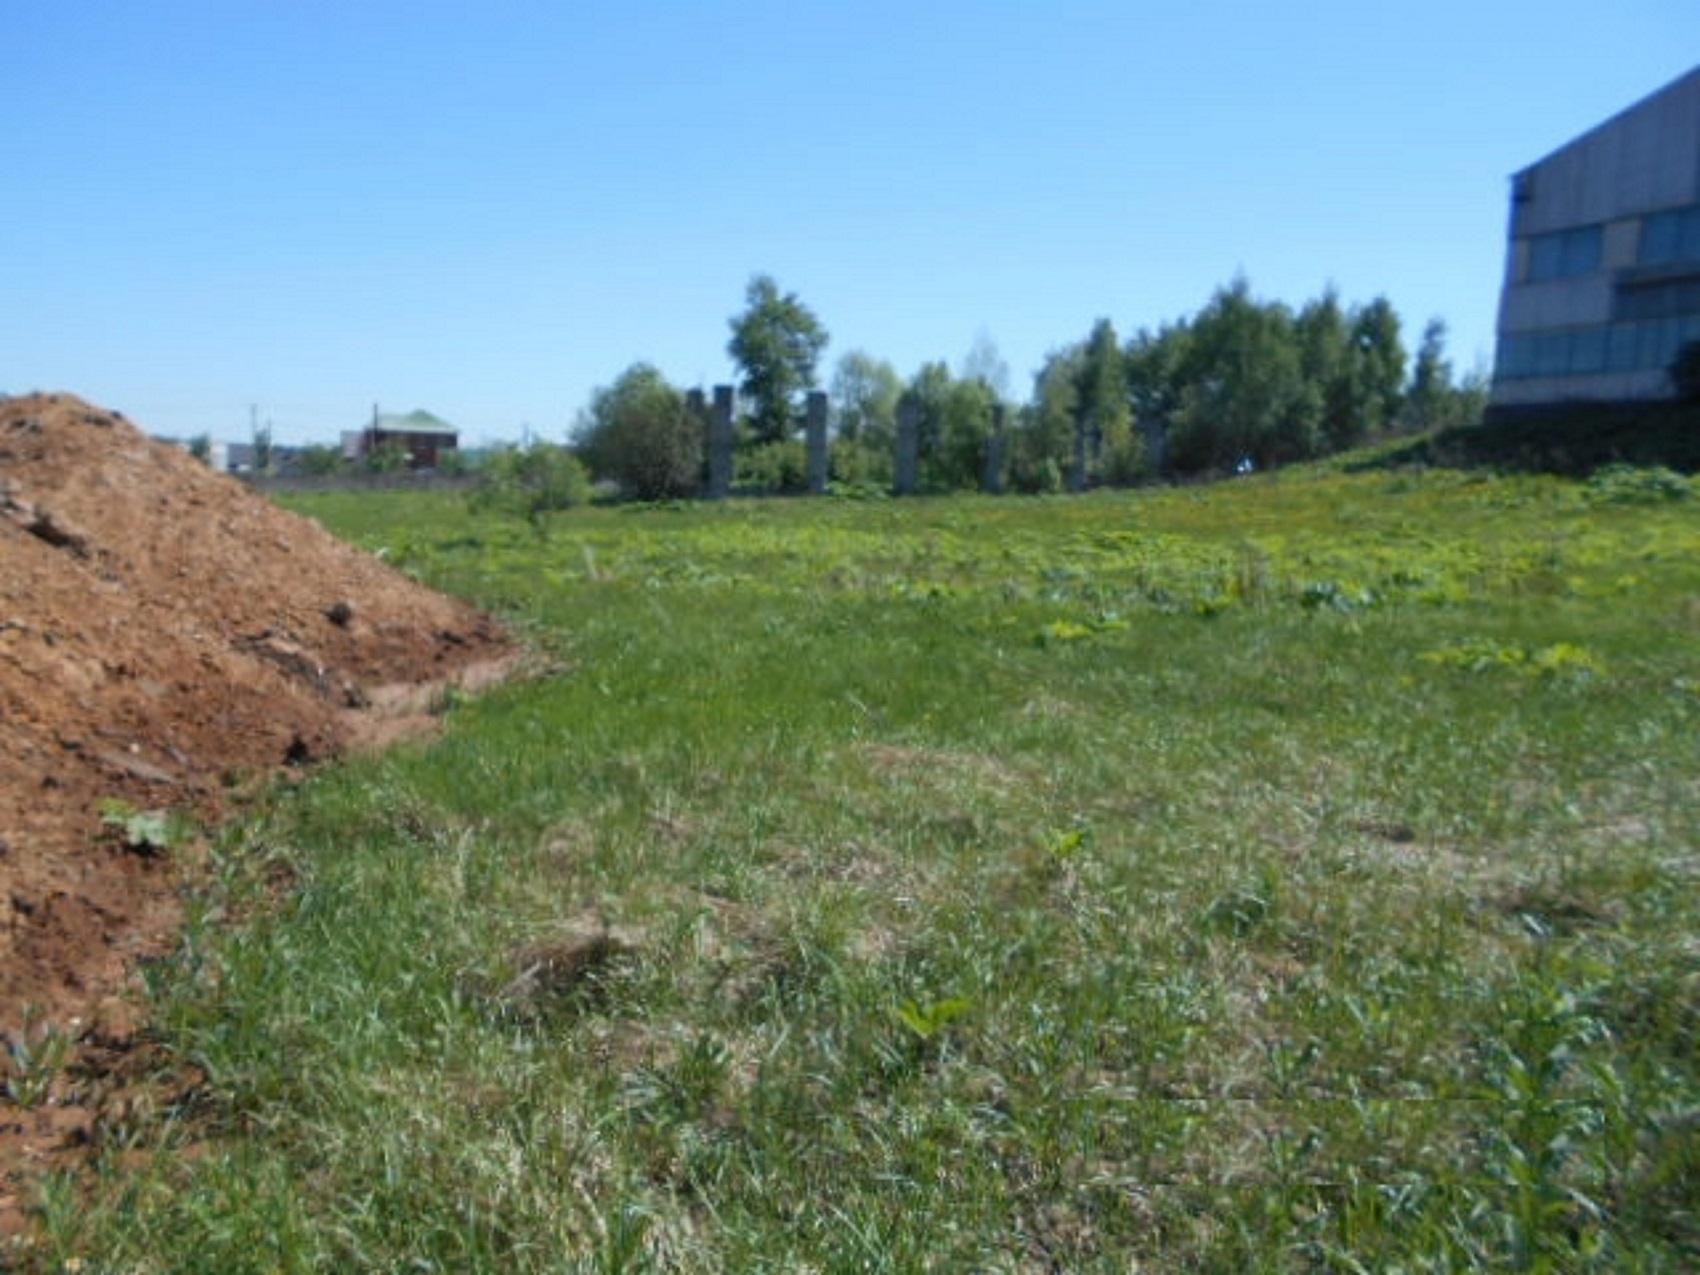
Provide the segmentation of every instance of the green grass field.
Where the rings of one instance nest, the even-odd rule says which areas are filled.
[[[375,494],[299,498],[295,506],[424,580],[493,607],[533,646],[537,676],[444,707],[446,734],[279,789],[218,841],[216,887],[195,902],[181,954],[153,974],[157,1031],[210,1078],[194,1111],[140,1113],[92,1180],[47,1182],[31,1269],[171,1271],[1680,1271],[1700,1264],[1700,485],[1661,472],[1610,471],[1589,482],[1423,471],[1348,474],[1324,467],[1197,489],[1056,499],[765,502],[561,513],[545,529],[468,511],[455,497]]]

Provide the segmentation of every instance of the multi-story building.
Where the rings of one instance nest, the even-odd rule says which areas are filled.
[[[1501,410],[1581,401],[1614,402],[1668,398],[1675,392],[1669,370],[1685,343],[1700,340],[1700,66],[1513,176],[1506,274],[1500,304],[1491,406]]]

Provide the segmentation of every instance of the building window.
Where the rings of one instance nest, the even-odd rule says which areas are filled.
[[[1700,277],[1689,277],[1631,286],[1620,285],[1616,300],[1616,318],[1628,320],[1649,320],[1700,314]]]
[[[1530,349],[1529,339],[1521,334],[1506,334],[1499,339],[1495,375],[1497,380],[1514,380],[1527,378]]]
[[[1615,373],[1636,371],[1638,356],[1638,334],[1636,325],[1631,323],[1613,324],[1610,330],[1608,358],[1608,370]]]
[[[1660,264],[1685,261],[1700,260],[1700,205],[1653,213],[1643,220],[1639,258],[1641,264]]]
[[[1604,327],[1577,329],[1573,334],[1569,352],[1569,372],[1573,374],[1595,374],[1606,370],[1608,329]]]
[[[1538,334],[1535,343],[1535,375],[1551,377],[1570,375],[1572,335],[1568,330],[1557,330]]]
[[[1638,325],[1640,335],[1638,366],[1643,369],[1668,365],[1674,355],[1679,342],[1680,331],[1679,324],[1669,320],[1642,323]]]
[[[1658,370],[1668,368],[1686,341],[1700,339],[1700,315],[1676,318],[1508,334],[1500,339],[1494,376],[1502,381]]]
[[[1599,268],[1602,256],[1602,226],[1592,225],[1530,237],[1527,282],[1534,283],[1589,274]]]

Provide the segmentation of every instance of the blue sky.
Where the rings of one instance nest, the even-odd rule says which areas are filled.
[[[1388,296],[1414,340],[1429,316],[1444,318],[1460,370],[1491,358],[1509,174],[1690,69],[1700,55],[1700,5],[1687,0],[1521,3],[1148,3],[1048,0],[1044,3],[508,3],[67,1],[6,6],[0,144],[0,391],[67,390],[124,412],[155,433],[246,439],[252,407],[282,442],[330,441],[371,411],[426,408],[460,425],[467,440],[565,435],[593,390],[645,359],[683,387],[732,380],[725,344],[751,275],[768,272],[813,309],[832,335],[821,372],[858,347],[911,374],[928,359],[958,365],[978,338],[996,343],[1019,401],[1048,351],[1083,338],[1100,315],[1129,334],[1194,312],[1239,272],[1260,296],[1300,304],[1332,284],[1347,303]]]

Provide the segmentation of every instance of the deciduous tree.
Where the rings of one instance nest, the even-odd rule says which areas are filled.
[[[838,360],[832,383],[831,394],[839,438],[889,450],[895,433],[896,406],[904,388],[902,379],[890,363],[860,350],[851,350]]]
[[[1354,437],[1332,441],[1336,447],[1349,446],[1366,436],[1382,431],[1395,421],[1401,402],[1406,377],[1406,353],[1402,343],[1399,316],[1386,297],[1378,297],[1367,305],[1354,311],[1352,326],[1353,340],[1357,354],[1362,408],[1361,429]]]
[[[1184,373],[1188,361],[1191,336],[1190,322],[1181,320],[1153,330],[1143,329],[1128,342],[1123,355],[1128,392],[1135,425],[1145,442],[1148,465],[1164,471],[1168,468],[1167,444],[1170,433],[1180,419],[1186,399]]]
[[[754,404],[750,418],[757,443],[779,442],[790,438],[800,418],[802,396],[816,385],[816,364],[830,338],[816,316],[792,293],[781,293],[775,281],[767,275],[756,275],[747,286],[745,311],[729,321],[733,332],[727,350],[742,371],[741,390]]]
[[[990,387],[980,380],[955,379],[944,362],[928,362],[918,371],[904,391],[903,400],[912,405],[917,414],[918,442],[923,486],[938,490],[977,488],[983,475],[996,398]]]
[[[1092,481],[1131,482],[1138,476],[1143,464],[1143,448],[1135,444],[1125,364],[1117,335],[1109,318],[1098,319],[1082,349],[1076,376],[1076,433],[1073,462],[1076,468],[1073,485],[1080,489]]]
[[[1362,436],[1364,426],[1362,392],[1364,384],[1351,323],[1332,286],[1320,296],[1300,309],[1294,323],[1304,383],[1303,391],[1310,399],[1309,409],[1316,415],[1324,447],[1339,448]]]
[[[1291,311],[1278,303],[1261,303],[1251,295],[1249,285],[1242,277],[1219,291],[1193,321],[1182,376],[1185,399],[1178,430],[1172,441],[1172,459],[1177,468],[1189,471],[1232,468],[1245,459],[1262,468],[1314,455],[1318,440],[1318,404],[1306,387]]]
[[[702,478],[705,438],[703,422],[691,411],[683,396],[651,365],[640,362],[629,367],[611,386],[597,390],[575,433],[576,450],[596,477],[614,480],[627,495],[646,500],[685,497],[695,492]]]
[[[1442,319],[1436,317],[1430,319],[1425,327],[1418,347],[1404,401],[1402,418],[1407,427],[1416,430],[1425,430],[1441,424],[1446,408],[1446,402],[1451,390],[1452,368],[1445,354],[1446,325]]]
[[[1009,394],[1009,366],[989,333],[983,330],[977,334],[973,343],[961,362],[959,372],[961,381],[982,381],[991,391],[998,401],[1007,401]]]
[[[888,486],[893,478],[897,404],[904,389],[902,379],[889,362],[855,349],[840,357],[834,374],[831,391],[836,431],[831,450],[831,469],[834,480],[853,485]]]
[[[1010,478],[1015,489],[1030,492],[1055,492],[1063,489],[1072,460],[1078,421],[1079,385],[1085,350],[1078,344],[1052,351],[1035,376],[1032,400],[1023,411],[1013,441]]]

